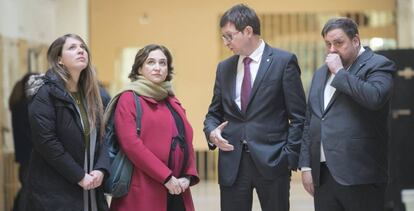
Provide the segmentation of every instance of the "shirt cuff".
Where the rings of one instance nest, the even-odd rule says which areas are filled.
[[[305,172],[305,171],[309,171],[313,170],[309,167],[304,167],[300,168],[300,171]]]

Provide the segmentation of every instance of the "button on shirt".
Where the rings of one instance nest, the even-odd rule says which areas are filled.
[[[259,67],[262,57],[265,46],[265,44],[263,40],[261,40],[261,42],[259,46],[252,54],[248,55],[252,60],[250,64],[251,80],[251,85],[253,86],[254,81],[258,72]],[[241,88],[244,75],[244,68],[243,59],[247,56],[239,56],[238,64],[237,67],[236,86],[235,101],[239,108],[241,109]]]

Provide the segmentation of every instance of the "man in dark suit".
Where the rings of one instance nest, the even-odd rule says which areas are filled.
[[[204,131],[208,140],[210,149],[219,148],[219,164],[218,168],[221,197],[221,211],[238,211],[251,210],[253,189],[255,188],[263,211],[284,211],[289,210],[290,170],[297,168],[302,133],[306,107],[304,92],[300,77],[300,69],[295,55],[291,53],[270,47],[260,37],[260,21],[253,9],[241,4],[228,9],[222,17],[220,21],[221,32],[224,43],[235,55],[219,63],[217,69],[213,98],[204,122]]]
[[[305,188],[314,198],[316,211],[377,211],[384,210],[384,194],[387,181],[387,153],[389,101],[392,93],[393,82],[394,64],[384,57],[374,53],[367,47],[362,47],[356,23],[348,18],[335,18],[328,21],[321,32],[326,45],[327,55],[324,64],[314,75],[310,90],[299,165],[302,172],[302,181]]]

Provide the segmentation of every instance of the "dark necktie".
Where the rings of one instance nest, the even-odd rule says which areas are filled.
[[[247,57],[246,56],[243,60],[244,66],[244,75],[241,88],[241,109],[243,113],[245,112],[247,108],[247,104],[248,104],[251,91],[251,81],[250,64],[252,60],[251,58]]]

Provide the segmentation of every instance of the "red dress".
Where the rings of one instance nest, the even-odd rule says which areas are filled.
[[[175,123],[170,111],[164,102],[158,102],[151,98],[144,97],[140,97],[140,101],[142,109],[141,134],[139,138],[136,132],[136,111],[134,97],[132,92],[125,92],[120,96],[115,111],[115,129],[121,147],[134,165],[134,169],[132,177],[130,191],[126,196],[119,198],[113,198],[111,203],[110,210],[117,211],[165,211],[167,208],[167,195],[168,191],[164,185],[165,180],[173,173],[168,167],[168,161],[171,143],[171,139],[177,132],[175,127],[172,127]],[[192,143],[193,131],[185,115],[185,112],[180,103],[175,97],[169,97],[166,99],[182,118],[185,130],[185,136],[189,152],[189,157],[185,174],[192,176],[191,186],[195,184],[199,181],[196,169],[194,151]],[[194,206],[192,200],[190,189],[188,189],[182,194],[186,211],[194,211]]]

